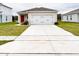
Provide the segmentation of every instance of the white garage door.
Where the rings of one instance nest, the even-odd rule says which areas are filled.
[[[31,24],[36,24],[40,25],[45,24],[53,24],[53,16],[32,16],[30,22],[31,20]]]

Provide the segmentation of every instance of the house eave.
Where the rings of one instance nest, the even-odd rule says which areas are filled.
[[[30,13],[57,13],[57,11],[25,11],[23,12],[18,12],[18,14],[22,15]]]
[[[39,14],[39,12],[43,13],[46,12],[50,12],[57,13],[57,11],[28,11],[28,13],[33,13],[38,12]]]

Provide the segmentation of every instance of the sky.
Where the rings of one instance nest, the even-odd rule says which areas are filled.
[[[13,8],[13,15],[17,15],[18,10],[19,11],[26,10],[31,8],[40,7],[44,7],[58,10],[59,12],[57,13],[62,13],[68,10],[68,11],[76,8],[79,8],[79,3],[3,3],[3,4]]]

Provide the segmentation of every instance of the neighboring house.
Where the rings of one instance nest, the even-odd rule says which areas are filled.
[[[27,10],[18,12],[19,16],[19,20],[18,20],[20,24],[26,21],[30,22],[28,23],[30,24],[34,24],[32,25],[38,24],[36,25],[47,24],[55,24],[53,23],[57,22],[57,10],[50,9],[48,8],[40,7],[38,8],[34,8]]]
[[[79,9],[75,9],[75,10],[70,11],[66,13],[62,14],[62,21],[73,22],[79,22]]]
[[[1,2],[0,5],[0,23],[8,22],[12,22],[12,8],[2,4]]]

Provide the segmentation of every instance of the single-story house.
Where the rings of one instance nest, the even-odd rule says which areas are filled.
[[[35,24],[39,25],[44,24],[42,25],[47,24],[55,24],[53,23],[57,22],[57,10],[47,8],[41,7],[37,8],[33,8],[31,9],[18,12],[19,16],[19,20],[18,21],[20,24],[26,21],[28,21],[29,24],[31,25],[31,24],[35,25]]]
[[[62,14],[61,19],[62,17],[62,21],[71,22],[79,22],[79,9],[75,9],[66,13]]]
[[[2,4],[1,2],[0,5],[0,23],[8,22],[12,22],[12,8]]]

